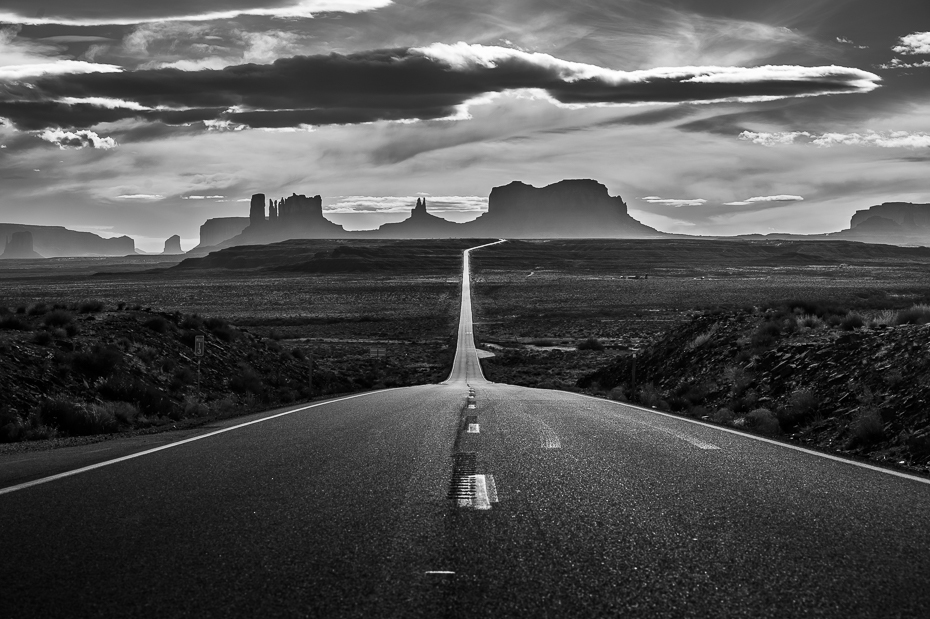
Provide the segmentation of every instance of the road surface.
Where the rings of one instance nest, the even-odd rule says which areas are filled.
[[[149,451],[139,444],[77,450],[46,465],[0,462],[0,562],[0,617],[926,617],[930,604],[930,487],[926,481],[825,457],[707,425],[585,396],[490,383],[481,375],[472,335],[468,260],[466,252],[458,346],[452,373],[444,384],[390,390],[275,411],[207,429]]]

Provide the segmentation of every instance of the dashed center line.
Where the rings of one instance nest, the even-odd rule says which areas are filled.
[[[491,502],[488,490],[487,475],[473,475],[474,483],[474,488],[472,502],[472,507],[477,510],[491,510]]]

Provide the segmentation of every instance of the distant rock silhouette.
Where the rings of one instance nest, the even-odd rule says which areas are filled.
[[[237,236],[248,226],[250,221],[248,217],[224,217],[208,219],[200,228],[200,242],[196,249],[201,249],[214,246]]]
[[[322,197],[293,194],[287,198],[268,200],[268,217],[265,213],[265,194],[257,193],[252,196],[248,224],[239,234],[214,244],[221,248],[243,245],[267,244],[292,239],[352,239],[499,238],[662,238],[669,236],[643,224],[629,215],[626,203],[618,196],[610,196],[606,186],[593,180],[565,180],[539,189],[521,182],[514,182],[491,190],[488,212],[471,222],[456,223],[429,213],[426,199],[418,198],[409,218],[401,222],[384,224],[376,230],[348,231],[323,217]],[[207,246],[202,227],[199,250]]]
[[[445,238],[469,236],[466,231],[467,224],[455,223],[429,213],[425,199],[418,198],[409,218],[400,222],[388,223],[373,231],[365,231],[357,233],[359,237],[372,238],[407,239]]]
[[[265,219],[265,195],[260,193],[252,195],[249,221],[249,225],[238,235],[219,244],[222,248],[247,244],[266,244],[292,239],[339,239],[352,238],[356,236],[323,217],[322,208],[322,198],[318,195],[310,197],[296,194],[271,202],[269,207],[274,209],[276,215],[271,219]]]
[[[539,189],[518,181],[492,189],[489,199],[488,211],[473,221],[462,225],[466,235],[480,237],[527,238],[641,238],[660,237],[664,234],[637,221],[628,214],[627,206],[619,196],[611,197],[605,185],[593,180],[565,180]]]
[[[873,206],[868,209],[858,211],[852,216],[850,227],[855,228],[872,218],[879,217],[893,221],[901,226],[908,228],[917,228],[930,231],[930,204],[919,204],[895,202]]]
[[[251,226],[261,227],[265,222],[265,213],[264,209],[265,201],[265,195],[260,193],[252,195],[251,199],[249,219]]]
[[[164,249],[162,253],[166,255],[172,255],[179,254],[183,253],[180,243],[180,235],[173,235],[165,241]]]
[[[127,236],[112,238],[103,238],[93,233],[76,231],[59,226],[46,226],[0,223],[0,251],[4,251],[7,242],[14,232],[27,231],[32,235],[34,251],[45,257],[119,256],[135,254],[134,240]]]
[[[5,259],[31,259],[44,258],[40,254],[34,251],[32,233],[28,231],[18,231],[11,234],[5,246],[4,251],[0,258]]]

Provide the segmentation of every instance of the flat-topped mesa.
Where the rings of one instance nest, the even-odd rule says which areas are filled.
[[[914,233],[914,228],[930,230],[930,204],[919,204],[899,202],[892,202],[874,206],[867,209],[857,211],[851,218],[850,228],[855,228],[872,218],[879,217],[893,221]]]
[[[249,224],[251,220],[247,217],[222,217],[209,219],[200,227],[200,242],[198,249],[217,245],[240,234]]]
[[[540,188],[516,181],[504,186],[493,188],[489,197],[488,212],[480,216],[468,226],[470,234],[522,238],[630,238],[659,237],[662,233],[639,222],[628,214],[626,203],[618,196],[610,196],[606,186],[594,180],[577,179],[562,181]]]

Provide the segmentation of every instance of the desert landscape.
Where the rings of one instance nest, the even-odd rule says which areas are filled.
[[[474,257],[475,335],[486,376],[496,382],[581,392],[635,403],[927,473],[930,465],[930,431],[924,411],[930,395],[919,379],[927,363],[922,344],[930,317],[930,249],[835,241],[649,240],[552,240],[512,240],[483,250]],[[203,258],[22,260],[0,278],[5,440],[49,439],[70,445],[76,436],[165,429],[327,395],[441,381],[451,366],[461,250],[482,241],[461,238],[453,241],[305,240],[225,249]],[[208,340],[199,392],[195,383],[194,335]],[[54,407],[63,405],[77,421],[68,427]],[[850,371],[825,377],[823,371],[838,365]],[[877,354],[894,363],[871,369]],[[111,359],[99,368],[86,360],[94,356]],[[897,341],[889,350],[868,342]],[[867,412],[872,426],[860,429]]]

